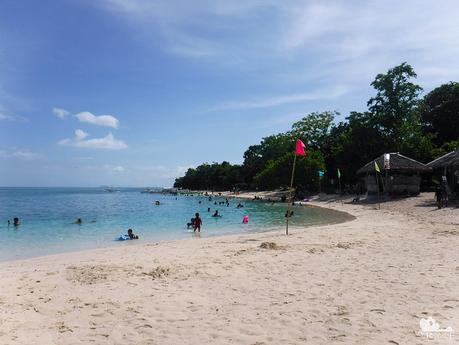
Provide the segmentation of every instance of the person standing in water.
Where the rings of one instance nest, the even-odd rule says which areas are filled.
[[[195,215],[194,230],[195,233],[197,229],[198,231],[199,233],[201,228],[202,223],[202,219],[200,217],[199,213],[196,213]]]

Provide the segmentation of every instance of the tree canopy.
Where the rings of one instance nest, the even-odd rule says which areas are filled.
[[[427,132],[433,134],[435,143],[440,146],[448,142],[459,139],[459,83],[455,82],[449,82],[451,83],[444,84],[434,89],[425,96],[421,108],[421,115],[423,123],[423,129]]]

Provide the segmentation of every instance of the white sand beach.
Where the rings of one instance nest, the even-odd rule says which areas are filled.
[[[459,344],[459,208],[436,210],[432,194],[383,204],[380,211],[373,205],[353,205],[344,201],[310,202],[314,206],[323,206],[351,213],[356,219],[345,223],[318,227],[294,228],[288,237],[281,228],[276,232],[181,240],[157,243],[128,243],[122,247],[102,249],[0,263],[0,344],[63,344],[242,344],[246,345],[303,344]],[[436,334],[429,340],[421,332],[419,320],[432,316],[444,328],[450,326],[454,331],[451,338],[444,334]],[[263,242],[275,243],[260,247]]]

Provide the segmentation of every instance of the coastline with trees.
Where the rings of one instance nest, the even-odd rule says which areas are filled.
[[[342,115],[336,111],[312,112],[293,124],[289,131],[268,136],[262,139],[259,144],[249,146],[243,155],[243,164],[232,164],[226,161],[201,164],[195,168],[190,168],[183,176],[176,179],[173,187],[198,190],[270,190],[288,187],[296,139],[299,138],[306,144],[307,156],[298,157],[294,184],[298,191],[313,193],[320,191],[319,171],[324,171],[323,184],[332,189],[338,182],[338,168],[341,175],[341,183],[351,188],[359,182],[357,170],[376,157],[386,152],[396,152],[424,163],[427,163],[459,147],[459,83],[453,81],[439,86],[422,96],[423,89],[415,83],[417,76],[412,66],[405,62],[376,76],[371,84],[376,94],[367,101],[367,111],[361,112],[351,111],[342,122],[335,120]]]

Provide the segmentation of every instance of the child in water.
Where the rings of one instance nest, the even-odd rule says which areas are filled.
[[[132,229],[128,229],[128,235],[131,240],[135,239],[139,239],[139,237],[138,236],[134,234]]]
[[[190,222],[187,223],[187,228],[189,229],[191,227],[195,228],[194,227],[195,222],[195,218],[191,218]]]
[[[202,219],[200,217],[199,213],[196,213],[195,216],[194,227],[194,231],[195,233],[197,229],[198,231],[199,233],[200,231],[200,230],[202,223]]]

